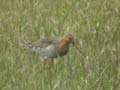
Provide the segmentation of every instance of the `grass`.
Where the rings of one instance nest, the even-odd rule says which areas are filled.
[[[120,90],[120,1],[118,0],[0,0],[0,90]],[[36,40],[42,37],[47,36],[53,36],[62,35],[69,32],[74,33],[76,43],[75,45],[82,53],[78,52],[74,47],[71,47],[68,55],[64,57],[55,59],[56,64],[47,68],[43,68],[40,57],[35,57],[29,50],[22,48],[19,44],[21,40],[25,41],[29,41]]]

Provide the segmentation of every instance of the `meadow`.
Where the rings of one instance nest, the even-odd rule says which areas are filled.
[[[120,0],[0,0],[0,90],[120,90]],[[55,64],[44,67],[41,61],[41,57],[34,55],[31,51],[20,46],[20,41],[25,41],[27,42],[36,40],[43,37],[56,36],[63,35],[70,32],[74,34],[75,42],[75,46],[70,46],[69,52],[66,56],[57,58],[55,60]],[[75,47],[79,48],[76,51]]]

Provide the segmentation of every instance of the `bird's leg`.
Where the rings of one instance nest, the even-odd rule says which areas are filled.
[[[51,61],[53,62],[50,63],[54,64],[54,58],[53,57]]]
[[[48,65],[48,60],[44,58],[42,64],[43,62],[43,68],[45,69]]]
[[[47,63],[47,59],[43,59],[45,60],[43,62],[45,66]]]
[[[47,64],[47,59],[44,58],[41,60],[44,65]]]

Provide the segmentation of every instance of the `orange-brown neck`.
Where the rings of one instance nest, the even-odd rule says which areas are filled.
[[[64,39],[61,39],[59,43],[59,48],[67,48],[69,46],[70,42]]]

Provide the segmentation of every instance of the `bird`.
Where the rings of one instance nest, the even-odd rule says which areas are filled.
[[[43,58],[43,59],[46,64],[46,62],[50,57],[53,64],[54,62],[54,60],[55,58],[64,56],[68,53],[70,44],[73,44],[74,46],[74,39],[73,35],[69,33],[70,34],[67,34],[62,36],[56,37],[58,36],[54,37],[47,37],[40,39],[37,40],[29,43],[25,43],[24,46],[25,47],[30,49],[35,53],[39,55]]]

